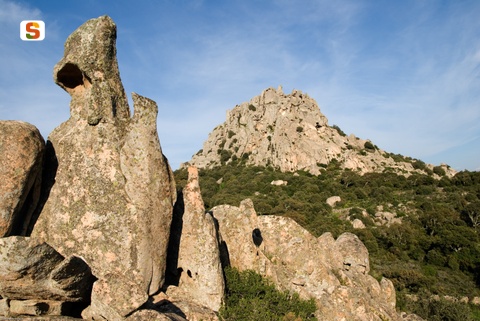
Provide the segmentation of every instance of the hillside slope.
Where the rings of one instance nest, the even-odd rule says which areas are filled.
[[[387,171],[409,175],[415,172],[431,172],[435,167],[414,160],[385,152],[369,141],[358,138],[353,135],[347,136],[336,126],[329,126],[326,116],[322,114],[315,100],[298,90],[293,90],[291,94],[284,94],[281,87],[277,89],[268,88],[259,95],[227,112],[226,121],[211,132],[203,147],[184,167],[189,164],[201,168],[211,168],[240,159],[245,160],[249,165],[272,166],[284,172],[292,172],[303,169],[317,176],[332,162],[338,162],[343,169],[350,169],[361,174],[372,172],[383,172]],[[448,166],[442,165],[443,170],[451,177],[454,173]]]

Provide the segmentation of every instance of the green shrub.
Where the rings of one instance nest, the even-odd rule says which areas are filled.
[[[303,127],[299,126],[296,128],[297,133],[298,132],[299,133],[303,132]]]
[[[375,147],[370,141],[366,141],[364,145],[364,148],[369,150],[373,150],[377,149]]]
[[[226,150],[221,150],[220,153],[220,159],[222,163],[223,164],[227,162],[231,158],[232,154],[230,151]]]
[[[461,172],[451,179],[444,177],[440,180],[418,173],[406,177],[392,173],[368,173],[362,176],[352,171],[343,170],[339,161],[331,160],[329,164],[317,164],[322,170],[322,174],[317,177],[301,170],[296,173],[284,173],[272,167],[246,166],[250,154],[244,154],[236,160],[220,150],[219,154],[227,164],[199,172],[202,195],[207,209],[220,204],[238,205],[241,200],[251,197],[258,213],[262,215],[283,215],[293,219],[316,237],[328,231],[336,237],[347,231],[357,234],[369,250],[373,276],[389,276],[398,291],[403,290],[414,295],[426,289],[431,293],[447,294],[455,297],[470,296],[480,296],[480,241],[480,222],[476,226],[471,219],[477,220],[477,211],[480,207],[480,172]],[[343,207],[352,209],[350,215],[363,221],[366,226],[365,230],[353,230],[352,225],[326,204],[324,200],[333,195],[341,196]],[[376,226],[372,220],[380,205],[388,212],[396,213],[403,223],[389,226]],[[186,183],[186,170],[180,170],[174,173],[178,188]],[[287,180],[289,185],[278,188],[269,184],[274,180]],[[360,209],[366,209],[370,217],[362,217]],[[215,183],[223,177],[222,186]],[[401,157],[407,161],[413,160]]]
[[[240,272],[234,268],[228,267],[223,271],[225,272],[227,293],[225,301],[219,312],[221,320],[227,321],[231,320],[240,321],[251,321],[304,320],[318,320],[313,316],[316,309],[315,300],[301,300],[296,292],[292,295],[287,292],[278,291],[275,286],[252,270],[248,270]]]
[[[332,125],[331,127],[337,131],[339,135],[343,136],[343,137],[347,136],[340,128],[340,127],[336,125]]]
[[[436,300],[423,296],[416,302],[410,301],[407,305],[407,309],[425,319],[431,321],[473,321],[472,317],[472,313],[469,306],[467,304],[456,302],[452,302],[444,299]]]
[[[423,161],[419,160],[415,160],[412,164],[415,170],[416,169],[424,170],[426,169],[426,165]]]
[[[256,107],[254,105],[250,104],[248,107],[250,111],[256,111]]]

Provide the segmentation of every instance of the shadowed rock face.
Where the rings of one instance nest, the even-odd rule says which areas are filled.
[[[37,128],[30,124],[18,121],[0,121],[0,227],[0,237],[15,235],[25,235],[33,212],[37,204],[39,198],[42,172],[42,165],[45,148],[45,143]]]
[[[133,94],[134,116],[130,118],[128,104],[120,78],[115,54],[116,26],[109,17],[105,16],[86,22],[70,35],[66,42],[64,56],[54,68],[54,81],[71,95],[70,118],[54,130],[49,137],[59,163],[53,187],[31,235],[49,243],[63,255],[79,255],[91,266],[93,274],[99,278],[107,288],[131,288],[133,292],[152,294],[158,291],[163,283],[171,218],[176,194],[172,171],[161,150],[156,128],[157,105],[149,99]],[[138,300],[132,306],[118,301],[116,306],[122,306],[120,315],[127,314],[143,303]],[[128,275],[128,287],[117,283],[123,281],[118,275]],[[110,300],[116,300],[116,293],[110,292]],[[105,296],[97,295],[101,301]]]
[[[166,293],[176,299],[183,299],[196,302],[215,311],[220,309],[223,299],[225,288],[222,266],[221,265],[219,247],[214,219],[210,213],[205,213],[204,205],[200,190],[198,170],[194,167],[188,167],[188,183],[183,190],[183,212],[175,215],[175,221],[172,225],[172,235],[171,244],[178,250],[177,257],[173,258],[170,254],[170,270],[178,279],[178,289],[170,287]],[[175,238],[176,234],[181,237]]]
[[[88,301],[92,284],[94,280],[89,268],[81,259],[74,257],[65,258],[47,244],[39,242],[27,237],[14,236],[0,239],[0,293],[3,298],[16,299],[55,300],[65,302],[71,302]]]

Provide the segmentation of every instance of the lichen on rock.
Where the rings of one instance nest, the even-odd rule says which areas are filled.
[[[58,166],[54,184],[33,231],[32,235],[50,244],[63,255],[76,255],[82,257],[90,265],[95,276],[109,288],[129,289],[134,293],[145,293],[145,298],[159,290],[163,284],[167,249],[173,205],[176,198],[176,192],[173,174],[166,158],[162,153],[156,129],[157,105],[149,99],[133,94],[134,106],[134,115],[131,119],[128,104],[120,77],[116,56],[116,26],[107,15],[88,21],[72,33],[66,41],[64,56],[54,68],[54,78],[56,83],[71,95],[70,118],[54,130],[49,137]],[[120,315],[127,315],[128,302],[116,302],[122,309]],[[112,300],[123,300],[128,294],[112,293]],[[128,286],[124,286],[122,276],[128,276]],[[138,308],[139,301],[134,303],[130,312]],[[94,298],[101,301],[106,298],[99,295]],[[96,307],[106,306],[99,301]]]

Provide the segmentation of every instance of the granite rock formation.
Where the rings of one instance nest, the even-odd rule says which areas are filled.
[[[223,300],[225,289],[224,279],[220,256],[217,234],[214,219],[210,213],[206,213],[200,190],[198,178],[198,170],[194,167],[188,167],[188,183],[183,189],[183,208],[177,208],[172,225],[172,235],[170,247],[169,260],[172,264],[169,268],[176,281],[167,291],[167,295],[196,302],[215,311],[219,310]],[[176,284],[177,289],[173,288]]]
[[[54,68],[54,81],[71,95],[70,118],[54,130],[49,137],[58,165],[54,184],[33,231],[32,236],[48,243],[65,256],[74,255],[82,257],[89,265],[99,284],[95,285],[92,306],[102,308],[105,304],[104,300],[117,300],[129,295],[115,290],[123,289],[132,294],[143,293],[142,300],[138,299],[129,306],[118,303],[117,316],[124,317],[145,302],[149,295],[158,292],[164,282],[167,250],[171,219],[176,193],[173,175],[167,160],[162,153],[156,129],[157,105],[149,99],[133,94],[134,116],[130,118],[128,105],[119,74],[116,56],[116,26],[109,17],[105,16],[86,22],[70,35],[65,44],[65,55]],[[104,295],[105,289],[110,289],[110,296]]]
[[[0,316],[9,318],[19,316],[27,320],[67,320],[68,303],[89,305],[74,315],[89,320],[132,321],[155,320],[215,320],[226,290],[221,267],[231,265],[241,270],[251,269],[270,279],[279,288],[316,300],[318,320],[408,320],[395,311],[395,292],[392,282],[384,278],[379,282],[367,273],[370,269],[368,250],[354,234],[344,233],[336,239],[328,232],[316,238],[289,218],[276,216],[257,216],[252,201],[246,200],[237,207],[222,204],[206,214],[199,186],[197,168],[190,167],[188,182],[178,200],[172,172],[161,148],[156,129],[157,104],[149,99],[133,93],[134,114],[131,118],[116,61],[116,26],[108,16],[86,21],[66,40],[64,56],[54,68],[54,81],[71,95],[70,118],[51,133],[45,152],[43,140],[34,127],[24,123],[0,123],[0,134],[8,139],[0,141],[0,173],[8,184],[1,189],[0,234]],[[257,165],[272,165],[284,170],[304,169],[319,175],[322,168],[340,154],[343,167],[363,172],[380,170],[380,156],[389,165],[406,172],[413,171],[410,164],[393,164],[375,147],[366,157],[359,152],[369,144],[352,136],[346,138],[329,126],[313,100],[298,91],[286,96],[281,90],[268,89],[249,103],[238,106],[227,115],[227,123],[215,129],[202,151],[191,162],[204,167],[214,166],[237,157]],[[39,212],[31,237],[2,237],[13,233],[28,234],[32,225],[30,217]],[[43,191],[39,193],[40,177],[48,177],[42,185]],[[279,188],[288,181],[272,181]],[[42,176],[40,170],[43,161],[46,173]],[[43,195],[37,206],[38,194]]]
[[[40,190],[42,174],[43,157],[45,150],[45,143],[37,128],[30,124],[18,121],[0,121],[0,179],[2,183],[0,185],[0,237],[15,235],[26,235],[34,211],[37,205],[40,195]]]
[[[61,315],[74,307],[76,302],[89,302],[93,283],[95,279],[86,263],[78,257],[72,256],[65,258],[49,245],[27,237],[17,236],[0,238],[0,296],[5,305],[4,310],[0,315]]]
[[[353,135],[348,136],[334,127],[329,126],[327,118],[321,112],[315,100],[298,90],[293,90],[291,94],[284,94],[280,86],[277,90],[269,88],[249,101],[236,106],[231,110],[227,111],[226,121],[214,129],[204,143],[203,148],[184,166],[191,165],[201,168],[211,168],[236,159],[246,160],[247,164],[262,166],[272,166],[281,170],[293,172],[300,170],[305,170],[315,175],[320,174],[330,162],[338,162],[342,168],[356,171],[362,174],[369,172],[382,172],[387,168],[398,173],[407,175],[417,170],[408,162],[398,162],[367,140],[357,138]],[[453,175],[454,171],[446,166],[443,166],[448,175]]]
[[[278,288],[298,293],[302,298],[314,298],[318,309],[316,313],[319,320],[400,320],[400,316],[395,309],[395,290],[391,281],[384,278],[379,282],[368,274],[370,268],[369,264],[368,251],[361,241],[354,234],[344,233],[335,240],[329,232],[316,238],[289,218],[276,216],[257,216],[251,200],[245,200],[237,207],[227,205],[217,206],[212,209],[215,217],[218,221],[221,240],[226,247],[230,264],[241,270],[251,269],[272,280]]]

